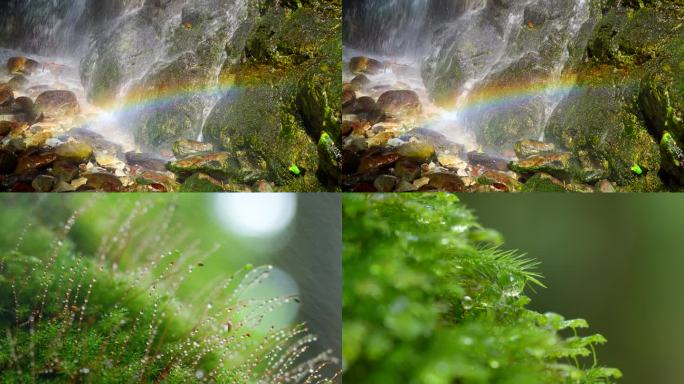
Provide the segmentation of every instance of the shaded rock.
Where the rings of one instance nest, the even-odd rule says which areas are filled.
[[[214,146],[210,143],[206,143],[193,140],[186,139],[182,139],[174,143],[172,147],[172,151],[177,158],[183,158],[194,155],[203,154],[209,153],[214,151]]]
[[[163,172],[167,170],[166,163],[167,165],[167,160],[162,159],[155,155],[146,153],[131,152],[126,152],[125,157],[126,161],[129,165],[159,172]]]
[[[84,175],[88,182],[84,185],[89,189],[105,192],[119,192],[123,189],[123,185],[119,178],[114,175],[107,173],[99,172]]]
[[[274,189],[272,184],[264,180],[258,180],[253,187],[254,192],[265,193],[269,193],[274,192]]]
[[[319,160],[319,173],[325,176],[331,183],[336,185],[342,169],[342,155],[340,151],[330,135],[326,132],[323,132],[319,140],[318,147],[317,145]]]
[[[413,192],[417,191],[417,188],[411,183],[407,181],[402,179],[401,181],[400,179],[395,189],[396,192]]]
[[[383,63],[377,60],[363,56],[353,57],[350,61],[350,71],[355,74],[378,74],[384,71],[385,67]]]
[[[409,90],[392,90],[384,93],[380,96],[377,102],[378,106],[386,116],[399,118],[420,113],[422,109],[422,106],[419,98],[416,92]]]
[[[365,173],[374,170],[383,168],[389,166],[398,161],[402,157],[397,153],[368,153],[360,159],[360,164],[358,169],[358,173]]]
[[[61,193],[72,192],[76,191],[76,187],[75,189],[71,184],[61,180],[59,180],[53,188],[53,192]]]
[[[208,175],[201,173],[196,173],[186,179],[180,187],[180,192],[220,192],[224,191],[223,184],[219,181],[215,179]]]
[[[60,180],[68,183],[78,176],[79,172],[78,166],[69,161],[62,160],[58,160],[53,163],[52,168],[52,174]]]
[[[57,160],[58,156],[54,153],[46,153],[44,154],[26,154],[19,157],[15,171],[17,173],[21,173],[33,171],[46,168]]]
[[[75,94],[71,91],[59,90],[53,90],[41,93],[35,101],[34,106],[36,114],[49,118],[54,118],[78,114],[80,107]]]
[[[394,166],[394,175],[405,181],[411,182],[420,176],[421,172],[421,168],[420,164],[410,160],[399,160]]]
[[[473,151],[472,151],[467,154],[468,160],[470,164],[482,166],[486,168],[502,171],[507,171],[509,168],[509,161],[503,158]]]
[[[349,113],[357,116],[358,120],[364,121],[375,122],[379,120],[382,116],[382,111],[373,98],[368,96],[364,96],[356,99],[353,103],[349,105],[344,109],[344,113]]]
[[[27,183],[20,183],[22,182],[15,184],[10,190],[10,192],[17,193],[27,193],[36,192],[32,185]]]
[[[547,143],[539,141],[526,139],[527,140],[521,140],[515,143],[514,148],[516,155],[519,159],[524,159],[532,156],[545,154],[551,152],[555,151],[555,145],[551,143]]]
[[[554,153],[533,156],[516,162],[511,162],[509,165],[510,169],[522,175],[527,175],[537,173],[547,173],[551,175],[563,178],[569,175],[570,160],[572,155],[567,152],[558,152]]]
[[[354,91],[352,90],[344,90],[342,94],[342,106],[343,108],[347,108],[351,106],[356,100],[356,95]]]
[[[58,146],[55,150],[55,153],[62,159],[70,161],[77,163],[81,163],[85,162],[92,157],[93,153],[92,147],[88,144],[83,142],[75,141],[71,141]]]
[[[5,175],[12,174],[17,167],[17,162],[18,160],[16,155],[12,152],[5,149],[0,149],[0,175]]]
[[[550,175],[543,173],[537,173],[528,179],[522,187],[521,192],[566,192],[564,183]]]
[[[33,181],[31,185],[36,192],[50,192],[54,186],[57,181],[54,177],[47,175],[38,175]]]
[[[381,175],[375,179],[373,184],[375,188],[378,192],[392,192],[399,181],[398,178],[390,175]]]
[[[12,130],[13,122],[3,121],[1,121],[0,124],[0,136],[4,137],[5,136],[9,134]]]
[[[7,106],[11,104],[14,99],[14,94],[11,87],[10,86],[5,84],[6,85],[0,85],[0,106]]]

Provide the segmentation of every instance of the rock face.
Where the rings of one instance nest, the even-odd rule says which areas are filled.
[[[684,114],[684,73],[682,65],[684,58],[684,32],[678,26],[684,16],[684,5],[677,2],[644,2],[642,6],[633,2],[623,2],[623,6],[606,6],[591,35],[583,62],[575,65],[578,87],[561,103],[552,116],[546,129],[546,137],[571,150],[579,161],[605,171],[610,181],[627,190],[659,190],[663,188],[663,182],[671,188],[681,188],[684,181],[680,160],[682,136],[682,118]]]

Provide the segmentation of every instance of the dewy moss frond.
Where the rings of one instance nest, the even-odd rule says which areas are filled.
[[[621,375],[617,369],[601,367],[596,359],[596,346],[606,341],[601,335],[582,336],[578,330],[588,327],[585,320],[566,320],[558,314],[542,314],[526,308],[530,300],[523,291],[530,286],[543,287],[534,269],[537,263],[515,252],[499,250],[501,239],[497,233],[480,227],[473,215],[452,195],[444,194],[394,195],[345,195],[344,200],[344,253],[343,326],[344,380],[353,383],[392,383],[401,382],[426,384],[477,383],[610,383]]]
[[[211,268],[180,252],[164,252],[145,259],[146,249],[133,251],[141,260],[138,268],[128,271],[116,264],[123,244],[141,244],[133,239],[145,230],[136,227],[134,217],[148,213],[145,207],[136,204],[134,212],[125,216],[118,230],[100,245],[97,258],[79,254],[67,237],[81,213],[77,210],[60,231],[52,231],[35,222],[28,231],[29,241],[39,241],[52,246],[42,248],[45,252],[27,253],[34,245],[10,245],[1,240],[0,259],[0,383],[58,382],[81,383],[175,383],[201,382],[222,383],[330,383],[334,381],[335,359],[325,353],[310,359],[302,358],[315,338],[304,325],[282,329],[259,327],[266,316],[278,306],[299,301],[296,297],[248,298],[247,292],[264,281],[272,270],[269,266],[257,267],[247,266],[220,282],[214,282],[190,304],[176,298],[176,292],[196,268]],[[165,243],[162,236],[159,243],[147,244],[150,249]]]

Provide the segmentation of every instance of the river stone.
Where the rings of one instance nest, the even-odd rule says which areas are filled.
[[[356,95],[354,91],[352,90],[344,90],[342,94],[342,106],[343,108],[347,108],[351,106],[356,100]]]
[[[55,149],[55,153],[62,159],[63,159],[77,163],[81,163],[85,162],[92,157],[93,153],[92,147],[88,144],[83,142],[75,141],[70,141],[59,146]]]
[[[397,152],[401,157],[413,160],[419,162],[428,162],[434,157],[435,153],[434,147],[430,143],[416,142],[411,142],[400,146],[397,150]]]
[[[373,184],[377,192],[381,192],[385,193],[392,192],[397,184],[399,180],[397,177],[389,175],[381,175],[375,179]]]
[[[53,176],[45,175],[39,175],[30,183],[36,192],[50,192],[53,188],[57,180]]]
[[[89,189],[104,192],[117,192],[122,191],[123,185],[119,178],[114,175],[108,173],[100,172],[95,173],[87,174],[85,176],[88,182],[84,185]]]
[[[416,92],[409,90],[392,90],[384,93],[378,98],[377,105],[387,117],[401,117],[416,114],[421,112],[422,106],[419,97]]]
[[[509,164],[510,169],[519,174],[526,175],[537,173],[547,173],[558,177],[563,178],[568,176],[572,154],[568,152],[557,152],[541,155],[537,155],[518,161],[514,161]]]
[[[537,173],[528,179],[522,187],[521,192],[566,192],[566,189],[564,183],[550,175],[545,173]]]
[[[521,140],[515,143],[514,149],[517,157],[520,159],[524,159],[532,156],[539,155],[555,151],[555,145],[551,143],[547,143],[535,140],[525,139],[527,140]]]
[[[4,121],[0,121],[0,136],[4,137],[5,136],[6,136],[12,131],[13,123],[14,122]]]
[[[398,161],[402,157],[397,153],[368,153],[360,159],[359,167],[357,172],[362,174],[371,171],[386,167],[391,165]]]
[[[354,90],[358,91],[361,90],[371,83],[371,81],[367,76],[363,74],[359,74],[351,80],[351,84]]]
[[[5,84],[4,85],[0,85],[0,106],[6,106],[11,104],[14,98],[12,89],[9,85]]]
[[[167,172],[162,173],[148,170],[144,170],[135,173],[135,180],[137,184],[148,188],[148,190],[159,192],[174,192],[178,190],[178,185],[174,178]]]
[[[187,175],[200,172],[211,174],[220,174],[225,175],[229,168],[230,154],[226,152],[218,152],[216,153],[194,155],[183,159],[170,162],[166,165],[167,169],[179,175]]]
[[[196,173],[186,179],[180,187],[180,192],[223,192],[224,190],[222,183],[208,175],[203,173]]]
[[[427,190],[434,190],[442,192],[463,192],[467,189],[463,181],[457,174],[448,172],[438,172],[426,175],[429,180],[428,184],[423,188],[427,187],[426,191]]]
[[[78,166],[69,161],[63,160],[57,160],[52,166],[52,174],[59,179],[68,183],[78,176],[79,172]]]
[[[0,149],[0,175],[5,175],[12,174],[15,170],[17,166],[17,156],[13,153],[5,149]]]
[[[37,98],[34,105],[36,113],[39,115],[41,114],[45,117],[50,118],[55,118],[74,115],[78,113],[80,109],[76,96],[73,92],[64,90],[54,90],[41,93]]]
[[[29,75],[39,69],[40,65],[37,61],[21,56],[19,57],[12,57],[8,59],[7,64],[7,69],[9,73],[14,74],[20,74]]]
[[[172,151],[177,158],[184,158],[190,156],[209,153],[214,151],[214,147],[213,144],[192,140],[187,139],[183,139],[174,143],[172,147]]]
[[[504,172],[492,170],[486,170],[478,176],[477,180],[478,184],[491,186],[499,191],[508,192],[516,192],[520,189],[521,185],[519,181]]]
[[[47,153],[43,154],[26,154],[19,157],[15,173],[24,173],[37,170],[46,168],[57,160],[58,156],[54,153]]]
[[[352,73],[357,74],[362,74],[364,73],[373,75],[374,74],[378,74],[384,71],[385,67],[383,63],[377,60],[363,56],[353,57],[350,61],[350,69]]]

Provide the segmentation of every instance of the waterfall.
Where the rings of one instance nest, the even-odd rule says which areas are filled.
[[[413,0],[350,1],[345,13],[344,46],[384,58],[406,58],[421,68],[423,83],[431,99],[445,109],[442,118],[432,124],[431,128],[441,131],[455,141],[463,142],[463,134],[470,133],[476,136],[481,145],[498,150],[510,148],[515,141],[525,138],[539,138],[550,115],[567,92],[561,76],[569,58],[569,45],[574,44],[582,26],[590,19],[591,7],[589,0],[522,0],[510,1],[476,0],[429,1]]]

